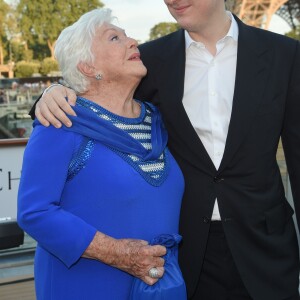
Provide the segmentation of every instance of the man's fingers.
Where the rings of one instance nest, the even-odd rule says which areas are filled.
[[[65,89],[66,93],[66,96],[68,100],[68,102],[71,106],[75,106],[77,97],[74,91],[68,88]]]
[[[70,105],[69,100],[67,101],[67,94],[66,96],[62,96],[61,92],[53,90],[44,96],[45,98],[45,102],[48,104],[49,108],[54,115],[58,118],[59,118],[59,116],[55,114],[58,110],[58,107],[64,111],[67,114],[71,115],[76,116],[76,114]],[[76,94],[75,96],[75,100],[73,100],[75,106],[76,100]],[[69,89],[64,88],[67,90]],[[64,90],[64,95],[65,93],[65,91]],[[72,94],[70,93],[69,93],[70,95]]]
[[[66,126],[68,127],[72,126],[72,122],[71,121],[62,109],[55,103],[51,103],[50,105],[49,103],[49,109],[54,116],[62,123]],[[69,104],[68,106],[70,107]]]
[[[61,127],[62,123],[69,128],[72,124],[70,120],[66,114],[76,116],[76,114],[68,102],[67,102],[66,98],[67,96],[71,104],[75,105],[76,101],[76,96],[75,92],[65,87],[61,86],[54,86],[44,93],[41,99],[37,104],[37,111],[36,115],[43,125],[47,122],[51,124],[57,128]]]
[[[66,101],[60,102],[58,103],[59,107],[67,114],[69,115],[76,116],[76,114],[72,107],[71,108],[70,103],[65,100]]]
[[[42,115],[39,108],[40,107],[36,107],[35,114],[36,117],[40,122],[43,126],[48,127],[50,124]]]
[[[44,118],[45,119],[52,125],[57,128],[60,128],[61,126],[61,125],[60,121],[56,119],[50,110],[49,110],[47,105],[43,102],[39,103],[39,101],[36,110],[40,110],[41,114],[39,115],[36,114],[36,116],[40,122],[40,117]]]
[[[48,120],[52,123],[48,118],[48,114],[46,117],[44,114],[44,110],[46,114],[46,111],[49,110],[52,116],[61,123],[63,123],[65,126],[70,127],[72,124],[70,120],[60,106],[60,103],[58,102],[50,101],[45,104],[45,111],[43,108],[43,114],[47,120]],[[69,104],[64,100],[65,105],[69,107],[72,110]],[[56,127],[58,126],[53,125]]]

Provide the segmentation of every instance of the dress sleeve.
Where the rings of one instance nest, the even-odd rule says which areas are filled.
[[[18,196],[18,224],[45,249],[60,259],[67,267],[71,267],[81,256],[92,240],[96,232],[95,228],[84,221],[80,218],[65,210],[60,205],[60,200],[66,181],[70,161],[72,157],[75,146],[75,134],[62,129],[48,128],[38,125],[34,129],[24,153],[21,177]]]

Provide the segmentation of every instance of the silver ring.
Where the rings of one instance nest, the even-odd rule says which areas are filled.
[[[148,273],[149,277],[154,278],[159,278],[159,272],[157,268],[155,267],[154,267],[150,269]]]

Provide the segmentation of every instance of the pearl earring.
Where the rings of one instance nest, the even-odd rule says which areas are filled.
[[[101,80],[102,79],[102,75],[100,74],[96,74],[95,76],[96,80]]]

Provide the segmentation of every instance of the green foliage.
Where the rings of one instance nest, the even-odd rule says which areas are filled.
[[[157,24],[151,29],[150,34],[150,40],[153,40],[161,37],[171,33],[178,30],[180,27],[177,23],[169,22],[162,22]]]
[[[9,7],[7,3],[2,0],[0,0],[0,64],[4,62],[4,55],[6,54],[5,51],[4,47],[7,40],[6,35],[6,30],[8,26],[6,25],[7,21],[7,15],[9,11]]]
[[[17,62],[15,66],[15,77],[31,77],[34,73],[38,73],[40,68],[40,63],[38,62],[33,62],[19,61],[21,62]]]
[[[13,39],[7,44],[6,49],[6,53],[8,57],[10,52],[11,53],[10,55],[12,59],[13,62],[16,62],[24,60],[25,61],[31,61],[33,58],[33,50],[29,49],[26,48],[26,43],[21,41],[18,39]]]
[[[285,34],[287,36],[297,40],[300,40],[300,25],[298,26],[293,30]]]
[[[15,60],[18,61],[23,60],[27,61],[31,61],[33,58],[33,50],[29,49],[25,49],[21,52],[21,56],[20,60]]]
[[[32,1],[24,0],[20,0],[17,9],[19,13],[19,19],[21,30],[23,34],[23,38],[31,44],[36,44],[36,43],[48,46],[52,57],[53,57],[53,46],[59,34],[63,29],[76,21],[82,14],[95,8],[103,7],[103,4],[98,0],[81,1],[77,0],[59,0],[55,1],[51,0],[30,0]]]
[[[10,44],[10,49],[12,53],[11,55],[12,57],[12,61],[19,61],[24,59],[22,53],[24,50],[24,46],[17,41],[13,40]]]
[[[49,57],[47,58],[46,58],[42,61],[40,71],[41,74],[47,76],[50,72],[54,71],[58,71],[59,69],[58,62],[54,59],[50,57]]]
[[[29,48],[32,49],[33,53],[33,59],[36,60],[42,61],[44,59],[51,56],[51,52],[47,44],[42,44],[37,42],[35,43],[31,43],[29,44]]]
[[[8,4],[5,1],[1,0],[0,1],[0,34],[1,38],[6,34],[5,29],[6,31],[6,27],[7,15],[8,13],[10,8]]]

